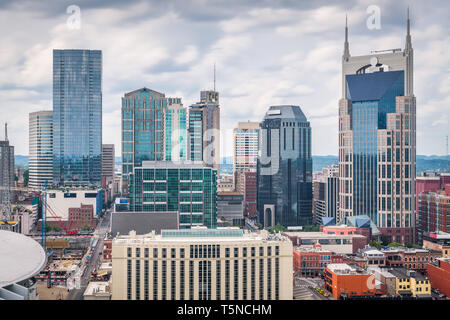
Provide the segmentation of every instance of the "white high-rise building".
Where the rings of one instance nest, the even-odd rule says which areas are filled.
[[[260,131],[259,122],[249,122],[238,122],[238,126],[233,131],[234,138],[233,143],[233,149],[234,153],[233,162],[233,168],[235,188],[238,192],[243,192],[243,174],[246,169],[256,169],[259,149],[259,138]]]
[[[53,180],[53,111],[37,111],[29,114],[29,186],[35,188],[39,188],[44,187],[46,180],[50,186]]]
[[[238,228],[220,228],[214,229],[195,228],[183,230],[162,230],[160,235],[151,234],[139,235],[133,232],[126,236],[120,236],[112,241],[112,300],[289,300],[293,299],[293,280],[292,263],[293,251],[292,242],[286,237],[279,235],[270,235],[266,230],[259,233],[250,233]]]

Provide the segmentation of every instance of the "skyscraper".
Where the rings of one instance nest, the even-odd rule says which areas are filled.
[[[71,50],[53,50],[53,168],[54,172],[53,181],[55,185],[86,185],[101,186],[102,122],[102,52],[98,50]]]
[[[317,180],[313,181],[313,190],[314,224],[320,225],[323,217],[329,217],[336,218],[339,208],[339,191],[338,193],[339,168],[338,164],[334,164],[323,168],[321,174]]]
[[[167,109],[166,109],[164,114],[165,144],[165,161],[180,161],[187,160],[187,119],[186,108],[181,103],[181,99],[177,98],[169,98]]]
[[[53,111],[37,111],[29,114],[29,180],[28,185],[33,188],[40,188],[44,186],[46,182],[51,186],[53,179]]]
[[[413,51],[411,42],[409,12],[408,10],[406,45],[404,50],[398,49],[381,51],[368,55],[352,57],[349,50],[347,25],[345,31],[344,53],[342,60],[342,98],[339,102],[339,171],[340,213],[337,221],[344,221],[346,216],[359,215],[368,215],[377,225],[384,236],[404,243],[413,241],[416,216],[415,209],[416,145],[416,104],[413,92]]]
[[[123,193],[128,194],[128,176],[133,173],[135,167],[140,167],[143,161],[181,160],[186,154],[186,146],[182,147],[186,142],[186,121],[185,108],[182,106],[180,98],[166,98],[164,94],[145,87],[128,93],[122,98],[122,185]]]
[[[12,193],[11,188],[14,187],[14,147],[9,144],[7,132],[7,124],[5,124],[5,140],[0,142],[0,220],[9,218],[11,211],[11,203],[13,194]]]
[[[190,106],[189,111],[189,145],[188,149],[189,155],[189,160],[196,161],[203,161],[206,166],[213,167],[219,172],[220,168],[220,118],[219,93],[215,91],[201,91],[200,96],[200,102]]]
[[[233,161],[233,169],[235,188],[238,192],[242,192],[243,188],[243,174],[246,169],[256,169],[259,149],[259,134],[260,130],[259,126],[259,122],[249,122],[239,122],[237,128],[234,128],[233,132],[234,136],[233,147],[234,154]]]
[[[311,145],[311,127],[300,107],[288,105],[284,106],[271,106],[267,112],[261,124],[261,146],[260,157],[258,161],[258,209],[260,221],[265,227],[279,223],[285,226],[307,225],[312,223],[312,168]]]

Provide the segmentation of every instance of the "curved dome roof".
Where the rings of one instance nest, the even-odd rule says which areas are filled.
[[[31,238],[21,234],[3,230],[0,230],[0,288],[25,280],[37,274],[45,267],[47,260],[46,254],[42,246],[38,242]]]

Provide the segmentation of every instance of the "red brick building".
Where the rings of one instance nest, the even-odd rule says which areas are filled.
[[[244,217],[255,218],[257,215],[257,174],[256,170],[252,170],[248,169],[243,174],[243,183],[244,205]]]
[[[442,256],[442,252],[438,251],[431,250],[425,249],[403,248],[391,248],[383,251],[386,257],[386,265],[390,267],[400,266],[410,270],[414,270],[423,273],[425,273],[427,269],[427,264],[434,262],[438,258]]]
[[[417,228],[419,242],[422,243],[424,233],[435,232],[439,232],[450,233],[450,185],[445,185],[445,189],[434,192],[422,193],[418,196],[418,224]]]
[[[349,298],[357,296],[373,296],[376,294],[376,290],[373,279],[375,277],[358,266],[345,264],[329,264],[324,272],[325,288],[332,293],[332,294],[336,299],[345,298]]]
[[[431,283],[431,287],[438,290],[442,293],[448,297],[450,297],[450,258],[438,258],[435,263],[427,265],[427,269],[428,277]]]
[[[68,215],[69,219],[68,220],[74,230],[75,229],[81,228],[85,226],[92,228],[96,226],[96,220],[94,217],[94,209],[93,205],[87,205],[81,204],[80,208],[68,208]]]
[[[295,273],[299,276],[306,277],[317,277],[322,275],[324,270],[328,264],[332,263],[333,252],[327,250],[323,250],[320,246],[317,246],[313,248],[307,248],[295,247],[293,253],[293,265]]]
[[[111,261],[112,259],[112,240],[106,239],[108,240],[104,240],[103,257],[103,261]]]

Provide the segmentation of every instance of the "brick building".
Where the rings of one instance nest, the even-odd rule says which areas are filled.
[[[325,288],[332,293],[332,295],[337,299],[344,298],[349,298],[357,296],[372,296],[376,294],[376,289],[373,283],[373,276],[365,270],[355,265],[341,264],[329,264],[324,271],[325,279]]]
[[[450,233],[450,185],[445,185],[445,189],[434,192],[422,193],[418,195],[418,218],[417,231],[419,244],[423,242],[423,234],[426,232],[441,232]]]
[[[431,283],[431,287],[438,290],[442,293],[448,297],[450,297],[450,258],[439,258],[433,263],[427,265],[427,269],[428,277]]]
[[[322,275],[324,270],[328,264],[332,263],[333,252],[327,250],[323,250],[320,245],[312,248],[295,247],[293,253],[293,262],[294,272],[298,275],[304,277],[317,277]]]
[[[96,226],[96,220],[94,217],[94,209],[93,205],[87,205],[81,204],[81,205],[78,209],[77,207],[68,209],[69,222],[71,223],[72,228],[81,228],[85,226],[92,228]]]

